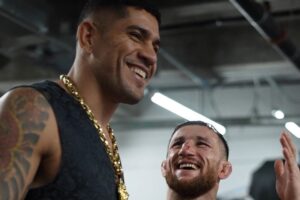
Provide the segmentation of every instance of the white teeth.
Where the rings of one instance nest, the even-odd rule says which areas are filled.
[[[197,166],[195,164],[187,163],[182,163],[184,164],[180,164],[179,167],[180,169],[187,168],[197,169]]]
[[[136,73],[138,75],[144,79],[146,79],[146,72],[140,69],[141,68],[132,67],[131,70],[132,71]]]

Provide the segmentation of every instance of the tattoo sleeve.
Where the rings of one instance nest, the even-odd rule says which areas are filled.
[[[40,138],[40,134],[44,131],[49,115],[49,104],[43,96],[31,89],[17,89],[9,98],[4,107],[0,112],[0,200],[20,199],[28,186],[26,183],[26,178],[31,168],[31,164],[30,159],[31,159],[35,148]]]

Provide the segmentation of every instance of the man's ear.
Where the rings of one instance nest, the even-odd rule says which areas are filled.
[[[83,49],[89,53],[92,51],[93,39],[92,37],[95,31],[95,28],[91,21],[87,20],[85,21],[83,21],[78,27],[76,35],[79,46]]]
[[[232,166],[230,162],[228,161],[221,161],[220,169],[219,172],[218,177],[219,175],[219,179],[226,179],[231,174],[232,170]]]
[[[166,160],[164,160],[161,164],[161,172],[164,177],[166,176]]]

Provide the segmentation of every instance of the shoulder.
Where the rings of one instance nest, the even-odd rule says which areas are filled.
[[[52,109],[48,102],[42,94],[34,89],[29,87],[23,87],[21,88],[17,88],[12,90],[8,92],[0,98],[0,117],[4,115],[10,118],[12,118],[16,121],[20,122],[20,128],[25,130],[31,128],[43,130],[43,125],[49,118],[49,111]],[[33,127],[31,126],[39,124],[41,126],[37,127],[37,126]]]
[[[1,135],[13,138],[16,144],[14,145],[23,145],[25,144],[36,151],[36,153],[41,155],[48,154],[52,144],[51,145],[52,140],[50,139],[57,130],[56,122],[54,114],[52,109],[50,105],[44,95],[38,91],[30,87],[21,87],[12,90],[8,92],[0,98],[0,129]],[[8,134],[3,134],[6,130]]]
[[[0,104],[2,105],[4,105],[2,104],[12,106],[16,104],[14,103],[21,102],[32,102],[37,100],[37,98],[43,101],[44,99],[46,103],[46,101],[42,94],[34,88],[27,86],[23,87],[19,87],[11,90],[4,94],[0,99]]]
[[[28,144],[35,145],[38,141],[41,136],[47,129],[47,127],[51,120],[50,120],[53,116],[52,109],[50,105],[43,95],[35,89],[28,87],[21,87],[12,90],[8,92],[0,98],[0,132],[9,131],[8,134],[15,134],[16,137],[20,136],[24,140],[29,138]],[[21,142],[19,137],[18,142]]]

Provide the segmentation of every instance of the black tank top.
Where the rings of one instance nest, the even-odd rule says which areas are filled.
[[[30,190],[25,199],[28,200],[112,200],[117,200],[117,189],[114,177],[114,170],[108,156],[102,143],[98,137],[98,133],[89,119],[87,115],[78,102],[57,84],[50,81],[33,84],[31,87],[42,93],[51,105],[55,115],[59,132],[62,151],[61,164],[60,169],[54,181],[43,187]]]

